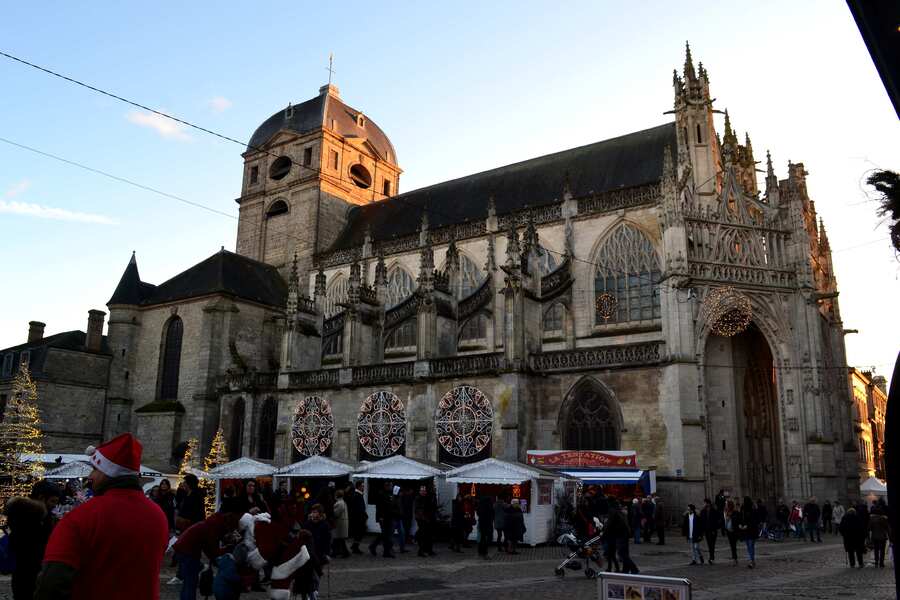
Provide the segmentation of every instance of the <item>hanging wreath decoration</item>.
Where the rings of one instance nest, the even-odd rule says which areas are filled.
[[[598,295],[595,301],[597,315],[607,321],[615,315],[618,307],[618,301],[616,297],[611,294],[605,292]]]
[[[291,435],[293,445],[300,454],[307,457],[322,454],[326,451],[332,442],[334,434],[334,419],[330,405],[325,399],[318,396],[308,396],[298,402],[293,415]]]
[[[397,452],[405,444],[406,430],[406,416],[403,404],[399,397],[391,392],[382,390],[369,395],[363,402],[359,411],[357,431],[360,444],[369,455],[380,458],[389,456]]]
[[[466,458],[476,455],[490,443],[493,423],[493,410],[491,402],[483,392],[472,386],[458,386],[443,396],[439,403],[436,420],[436,436],[443,449],[455,457]]]
[[[731,337],[746,330],[753,318],[751,301],[747,296],[730,286],[711,289],[701,305],[701,310],[712,332],[723,337]]]

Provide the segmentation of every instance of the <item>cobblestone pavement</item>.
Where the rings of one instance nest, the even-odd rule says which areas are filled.
[[[388,598],[494,600],[530,598],[585,600],[596,598],[596,582],[588,581],[580,571],[567,571],[564,578],[553,576],[554,566],[561,560],[562,549],[554,546],[522,549],[518,556],[492,553],[492,560],[485,561],[478,558],[474,546],[457,555],[438,546],[439,557],[419,559],[413,551],[392,560],[367,555],[335,560],[322,582],[320,598],[371,600]],[[686,542],[672,537],[667,545],[643,544],[632,547],[632,554],[642,573],[662,576],[683,577],[691,579],[694,600],[727,599],[731,600],[791,598],[841,600],[852,598],[883,600],[895,597],[891,564],[882,570],[871,566],[872,553],[866,554],[867,564],[864,569],[849,569],[838,537],[827,536],[822,545],[790,540],[782,543],[762,542],[757,546],[757,569],[747,569],[743,549],[739,548],[740,564],[736,567],[724,562],[711,566],[690,567]],[[162,600],[178,598],[178,587],[162,585]],[[7,578],[0,578],[0,600],[11,600]],[[263,593],[241,595],[248,600],[261,600],[267,596]],[[161,575],[164,584],[174,573],[166,567]],[[727,556],[726,544],[718,548],[720,556]]]

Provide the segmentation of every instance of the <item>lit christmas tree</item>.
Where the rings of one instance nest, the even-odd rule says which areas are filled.
[[[24,454],[43,454],[40,413],[37,403],[38,398],[37,387],[31,377],[27,364],[23,363],[14,379],[11,396],[7,404],[0,427],[0,496],[3,503],[13,496],[28,496],[34,482],[42,478],[44,470],[41,461],[25,462],[21,460]]]
[[[228,462],[228,457],[227,450],[222,429],[220,427],[217,431],[212,441],[209,453],[204,460],[204,465],[203,470],[208,473],[212,469]],[[205,491],[205,510],[207,515],[212,514],[215,510],[215,482],[211,479],[203,477],[200,481],[200,487]]]
[[[183,478],[185,474],[189,473],[191,469],[196,469],[196,464],[195,464],[199,457],[197,457],[199,442],[195,437],[188,440],[188,445],[183,456],[179,470],[179,476]]]

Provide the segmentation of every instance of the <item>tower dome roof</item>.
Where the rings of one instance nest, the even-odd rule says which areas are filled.
[[[321,87],[319,96],[296,105],[291,105],[277,112],[263,122],[254,132],[248,144],[247,151],[254,151],[261,147],[280,131],[287,130],[303,134],[322,128],[328,129],[346,138],[356,138],[367,141],[381,159],[393,164],[398,164],[395,150],[387,135],[372,121],[360,111],[347,105],[340,99],[337,87],[329,84]]]

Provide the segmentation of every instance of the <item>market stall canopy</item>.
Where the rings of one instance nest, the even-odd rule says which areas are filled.
[[[871,477],[860,485],[860,490],[862,494],[867,495],[873,494],[879,496],[887,496],[887,488],[886,483],[874,477]]]
[[[48,453],[42,454],[20,454],[20,461],[25,463],[36,462],[47,464],[57,463],[58,464],[66,464],[74,462],[89,462],[89,457],[84,454],[70,454]]]
[[[281,468],[276,471],[275,475],[279,477],[314,477],[333,478],[347,476],[351,475],[356,469],[353,465],[326,457],[319,455],[315,455],[303,460]]]
[[[63,464],[47,471],[43,475],[44,479],[74,479],[87,477],[93,470],[92,466],[86,462],[74,461]]]
[[[44,479],[67,479],[84,478],[89,476],[93,469],[90,463],[89,457],[85,455],[66,455],[69,456],[78,456],[79,460],[62,461],[60,465],[45,472]],[[161,472],[141,464],[140,477],[162,477]],[[33,457],[50,456],[52,455],[28,455]],[[39,462],[33,460],[29,462]]]
[[[448,483],[467,483],[513,485],[520,484],[533,479],[547,478],[552,479],[560,479],[560,474],[547,471],[522,464],[509,462],[493,458],[490,458],[456,468],[446,473]]]
[[[260,462],[246,457],[242,457],[233,461],[218,466],[210,470],[206,475],[210,479],[236,479],[273,476],[277,469],[275,466]]]
[[[376,462],[363,461],[352,477],[367,479],[398,479],[419,480],[444,475],[450,468],[436,463],[431,463],[409,458],[401,455],[395,455]]]

